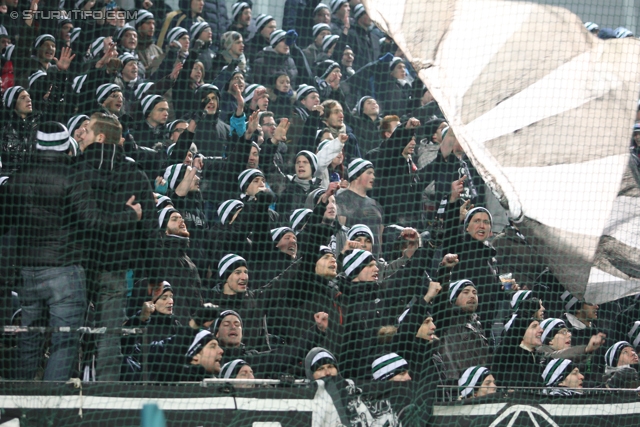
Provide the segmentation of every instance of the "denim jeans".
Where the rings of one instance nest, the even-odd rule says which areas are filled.
[[[21,269],[22,283],[19,293],[22,311],[22,326],[46,326],[47,312],[49,319],[48,325],[52,327],[69,327],[73,330],[82,326],[87,306],[85,271],[80,265],[64,267],[31,267]],[[74,365],[78,360],[79,335],[73,332],[67,333],[52,333],[50,355],[45,371],[44,381],[67,381],[71,376]],[[20,378],[33,381],[43,356],[44,335],[39,333],[19,333],[18,338],[21,370]]]
[[[112,272],[102,271],[98,276],[98,291],[96,313],[96,322],[98,327],[121,328],[125,320],[125,303],[127,287],[126,271]],[[97,346],[96,375],[98,381],[119,381],[122,362],[123,358],[121,350],[121,334],[108,333],[97,336]]]

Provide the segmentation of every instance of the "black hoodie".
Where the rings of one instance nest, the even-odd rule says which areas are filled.
[[[98,208],[107,213],[118,213],[122,211],[122,206],[133,194],[136,203],[140,203],[142,208],[142,219],[131,226],[121,227],[118,232],[105,233],[91,232],[91,242],[94,248],[93,257],[98,270],[115,272],[134,268],[140,273],[137,277],[147,276],[154,284],[158,271],[157,264],[161,259],[159,251],[160,246],[155,202],[149,178],[131,161],[126,159],[121,147],[111,144],[94,143],[86,148],[77,165],[77,173],[73,178],[91,183],[91,187],[98,197]]]

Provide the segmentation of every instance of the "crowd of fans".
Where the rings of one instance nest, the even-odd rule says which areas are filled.
[[[1,0],[2,96],[0,203],[1,207],[3,320],[24,326],[144,328],[146,335],[106,333],[80,339],[76,333],[19,333],[9,378],[62,381],[74,376],[103,381],[196,381],[205,378],[279,378],[283,375],[313,380],[336,375],[355,380],[414,381],[435,392],[436,385],[459,386],[449,398],[481,397],[496,392],[496,388],[542,388],[551,395],[574,395],[584,386],[639,387],[636,348],[640,341],[640,301],[634,296],[599,307],[565,292],[543,260],[543,250],[510,223],[503,229],[494,223],[485,186],[429,92],[394,41],[375,26],[358,0],[286,0],[283,23],[268,15],[252,15],[252,1],[238,1],[228,10],[222,0],[180,0],[177,11],[159,1],[136,1],[135,20],[126,23],[114,3],[91,0],[53,2]],[[45,19],[46,11],[66,10],[105,11],[103,19]],[[11,290],[20,310],[12,320]]]

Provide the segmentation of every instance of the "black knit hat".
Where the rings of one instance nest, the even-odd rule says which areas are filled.
[[[233,271],[237,268],[241,266],[247,267],[247,263],[245,259],[239,255],[233,254],[227,254],[221,258],[218,264],[218,275],[222,283],[225,283],[228,278]]]
[[[166,229],[171,216],[174,213],[179,213],[179,211],[172,206],[167,206],[162,209],[158,211],[158,220],[159,228],[162,232]]]
[[[316,74],[320,79],[324,79],[336,68],[340,69],[340,64],[332,60],[328,59],[321,62],[319,62],[316,68]]]
[[[187,364],[188,364],[192,361],[193,357],[200,353],[201,350],[211,341],[215,340],[215,336],[208,330],[201,330],[194,338],[188,350],[185,355]]]
[[[242,328],[243,324],[243,321],[241,316],[236,311],[229,309],[230,310],[225,310],[220,312],[214,323],[210,329],[215,337],[217,333],[218,332],[224,318],[230,315],[236,316],[240,322]]]
[[[357,249],[359,250],[352,250],[345,252],[345,256],[343,260],[343,270],[347,277],[352,280],[352,279],[356,278],[359,274],[371,261],[375,260],[374,256],[370,252],[363,250]]]
[[[170,292],[175,293],[170,283],[164,280],[161,284],[161,288],[158,289],[159,293],[154,293],[152,301],[155,303],[161,296],[167,292]]]
[[[162,96],[158,95],[147,95],[140,101],[141,111],[144,118],[148,117],[155,107],[155,106],[161,102],[166,101]]]
[[[3,103],[5,107],[10,110],[15,108],[17,100],[21,92],[26,90],[21,86],[13,86],[5,91],[3,95]]]
[[[248,366],[248,364],[245,360],[241,359],[236,359],[231,361],[224,364],[221,369],[219,376],[219,378],[230,379],[235,379],[239,373],[243,366]]]

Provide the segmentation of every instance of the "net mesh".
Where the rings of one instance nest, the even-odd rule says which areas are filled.
[[[638,94],[640,45],[635,35],[640,8],[620,3],[574,2],[367,0],[232,2],[221,0],[161,1],[22,1],[1,1],[2,99],[0,186],[0,323],[4,328],[0,343],[0,425],[141,425],[364,426],[457,425],[638,425],[638,345],[640,341],[639,147]]]

